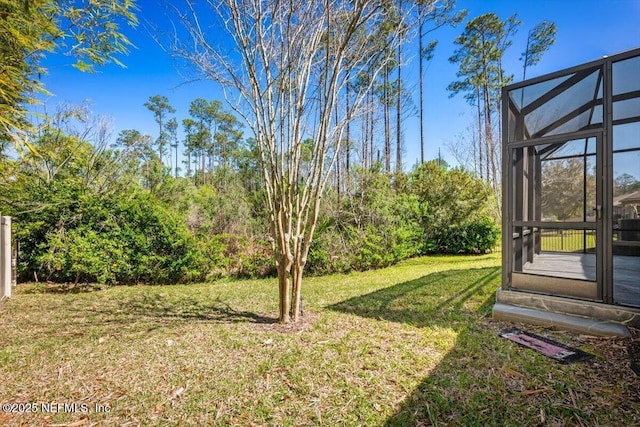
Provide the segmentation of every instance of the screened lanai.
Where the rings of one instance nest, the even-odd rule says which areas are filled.
[[[636,309],[640,305],[640,48],[503,88],[503,278],[502,291],[540,294]]]

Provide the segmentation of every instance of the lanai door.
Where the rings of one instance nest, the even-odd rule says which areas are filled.
[[[508,155],[513,180],[509,200],[512,245],[511,274],[511,289],[579,298],[603,302],[604,251],[602,246],[605,213],[603,208],[602,185],[602,155],[603,145],[602,132],[585,131],[564,135],[533,139],[511,144]]]
[[[606,302],[605,285],[607,271],[604,226],[610,206],[604,206],[605,174],[605,92],[607,69],[601,61],[509,86],[503,93],[503,240],[503,283],[510,289]]]

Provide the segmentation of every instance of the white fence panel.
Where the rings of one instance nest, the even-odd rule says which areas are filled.
[[[5,216],[4,217],[0,216],[0,299],[11,298],[12,286],[12,262],[11,239],[11,217]]]

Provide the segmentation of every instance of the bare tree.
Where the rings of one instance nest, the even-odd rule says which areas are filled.
[[[177,10],[188,37],[178,34],[173,52],[192,63],[203,76],[220,84],[230,105],[245,121],[255,136],[259,154],[269,213],[279,288],[279,320],[283,323],[299,320],[302,278],[307,256],[316,226],[320,202],[330,171],[338,158],[347,122],[357,116],[370,85],[351,90],[349,108],[355,113],[344,114],[345,105],[341,99],[345,92],[349,74],[375,66],[377,72],[386,65],[386,59],[379,56],[380,51],[376,36],[380,34],[380,24],[386,20],[390,5],[383,0],[329,0],[308,2],[296,0],[208,0],[207,12],[202,5],[189,2],[185,11]],[[386,49],[395,49],[399,39],[396,31],[386,31],[385,36]],[[311,139],[313,145],[311,160],[303,163],[302,154],[303,141]],[[336,108],[344,110],[341,114],[335,115]]]

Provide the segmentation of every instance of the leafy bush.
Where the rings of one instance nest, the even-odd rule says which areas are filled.
[[[419,225],[420,209],[417,197],[396,192],[387,176],[379,170],[356,171],[356,192],[338,204],[336,194],[328,194],[327,202],[319,220],[319,224],[310,250],[307,268],[311,274],[322,274],[379,268],[391,265],[401,260],[418,255],[421,250],[423,233]]]
[[[260,278],[263,277],[275,277],[277,273],[271,246],[266,241],[254,239],[250,239],[240,257],[240,261],[234,274],[238,277]]]
[[[369,227],[362,232],[358,241],[359,243],[356,249],[356,254],[353,263],[353,267],[357,270],[364,270],[380,268],[390,265],[395,261],[389,244],[384,235],[379,232],[381,230]]]
[[[200,239],[207,238],[206,242],[200,243],[210,251],[206,253],[207,257],[213,261],[212,268],[208,277],[212,278],[229,276],[247,278],[261,278],[275,275],[275,265],[271,247],[267,242],[258,238],[227,234],[219,235],[201,235]]]
[[[489,217],[491,192],[486,183],[461,169],[449,169],[439,166],[436,161],[423,163],[410,174],[409,185],[409,192],[418,198],[420,218],[419,222],[424,233],[424,244],[421,252],[426,254],[433,253],[468,253],[484,253],[494,248],[497,242],[498,232],[495,222]]]
[[[439,166],[435,160],[418,166],[409,176],[409,193],[414,195],[418,198],[421,213],[420,224],[428,237],[440,232],[444,229],[469,222],[476,218],[488,216],[489,208],[489,197],[491,191],[486,183],[461,169],[449,169]]]
[[[316,275],[321,275],[339,272],[349,272],[353,267],[350,259],[353,254],[350,250],[347,234],[338,232],[333,223],[327,223],[320,226],[311,244],[306,265],[306,271],[311,274]]]
[[[499,236],[499,228],[487,217],[462,224],[454,224],[438,232],[434,233],[425,243],[425,253],[469,254],[481,254],[489,252],[496,246]]]
[[[106,235],[100,234],[84,227],[80,229],[75,229],[63,234],[54,233],[49,237],[47,251],[38,257],[43,270],[47,273],[47,279],[80,282],[95,282],[105,284],[116,283],[127,267],[122,247]]]
[[[148,192],[135,191],[128,196],[119,195],[103,198],[93,194],[86,195],[79,199],[75,210],[69,212],[69,217],[59,219],[58,226],[50,229],[35,251],[30,251],[34,259],[25,263],[42,276],[55,281],[94,282],[110,284],[121,283],[170,283],[202,279],[208,264],[193,238],[177,216],[160,205]]]

